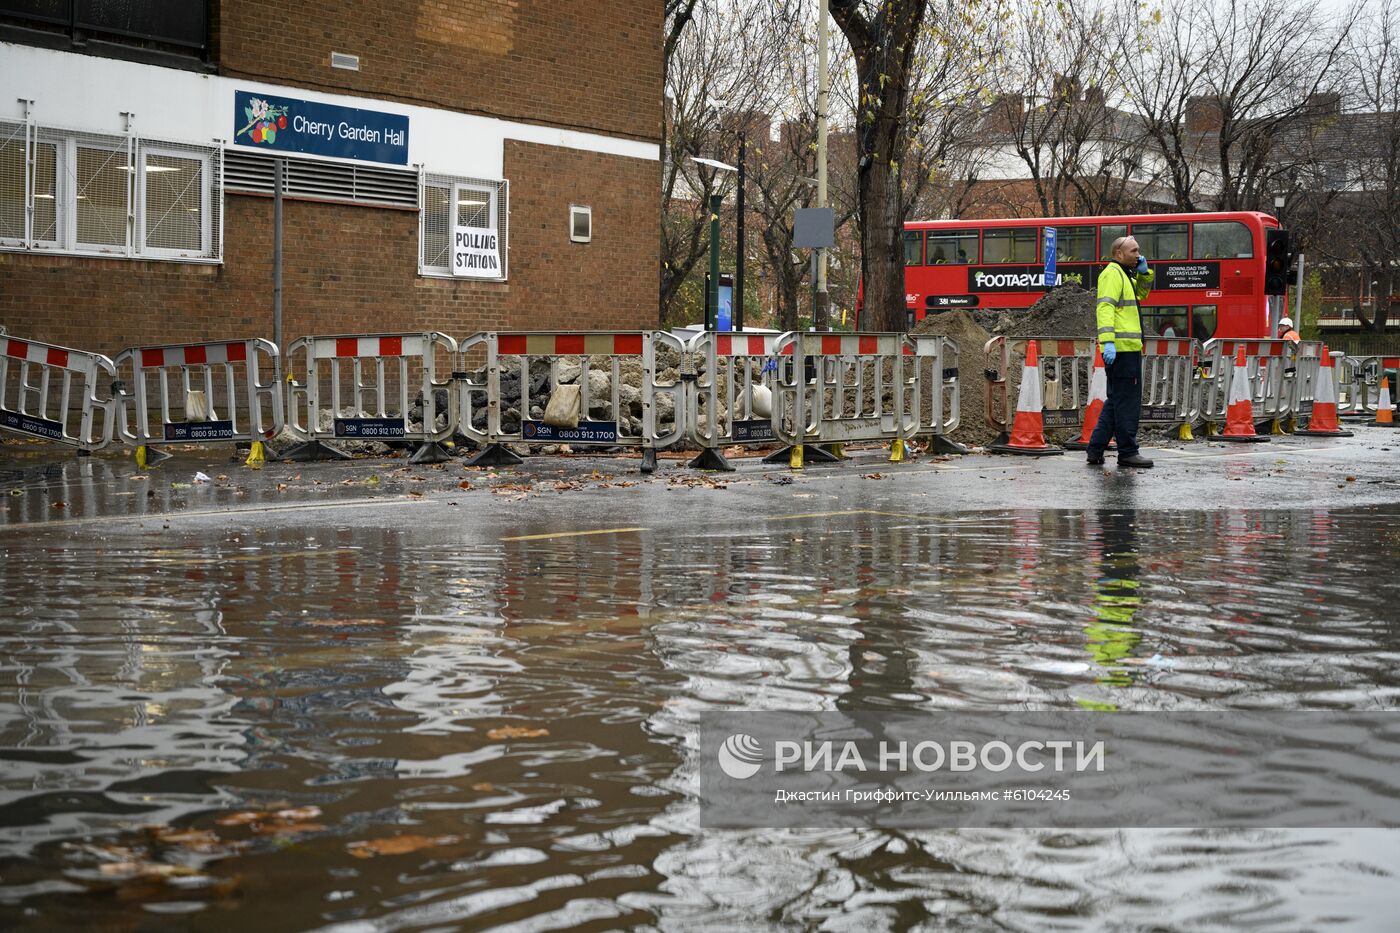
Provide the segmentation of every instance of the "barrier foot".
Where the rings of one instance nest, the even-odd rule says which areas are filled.
[[[173,457],[170,453],[145,445],[136,447],[135,459],[138,469],[145,469],[150,465]]]
[[[1180,425],[1178,429],[1178,440],[1183,441],[1194,441],[1195,439],[1190,422],[1187,422]]]
[[[992,444],[986,449],[990,452],[1001,454],[1010,454],[1028,456],[1038,456],[1063,455],[1065,451],[1059,447],[1029,448],[1012,446],[1008,443]]]
[[[407,462],[414,464],[432,464],[448,462],[453,458],[448,450],[439,442],[425,442],[417,448]]]
[[[704,448],[701,453],[690,461],[687,466],[692,469],[732,472],[736,470],[717,448]]]
[[[502,445],[493,443],[488,445],[464,462],[463,466],[512,466],[524,463],[522,458]]]
[[[789,448],[789,468],[795,470],[802,470],[804,467],[803,459],[804,449],[803,445],[799,444]]]
[[[818,445],[807,445],[803,447],[805,460],[809,462],[824,463],[832,463],[839,462],[839,459]],[[794,447],[787,447],[774,452],[763,459],[764,463],[773,464],[790,463]]]
[[[989,447],[994,446],[1000,446],[1008,444],[1010,440],[1010,433],[1004,430],[997,434],[997,436]]]
[[[266,463],[266,456],[265,445],[260,441],[253,441],[249,446],[249,452],[245,460],[245,465],[253,469],[259,469]]]
[[[649,447],[643,449],[640,471],[643,474],[651,474],[655,472],[657,465],[657,453],[655,448]]]
[[[342,460],[351,459],[349,454],[330,446],[319,440],[313,440],[298,444],[288,450],[282,455],[282,459],[287,462],[312,462],[330,460]]]
[[[893,463],[903,462],[905,455],[905,444],[903,438],[895,438],[891,443],[890,452],[888,461]]]
[[[838,461],[847,459],[844,450],[844,443],[834,443],[825,445],[821,449],[825,452],[831,454],[834,459]]]
[[[951,441],[944,435],[933,435],[929,443],[928,452],[934,454],[955,454],[964,455],[970,452],[968,448],[956,442]]]

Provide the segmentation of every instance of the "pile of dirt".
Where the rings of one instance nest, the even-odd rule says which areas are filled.
[[[984,370],[999,368],[999,362],[986,355],[984,346],[991,336],[967,310],[953,310],[926,317],[911,333],[951,337],[959,348],[960,410],[960,428],[951,434],[951,439],[967,445],[981,446],[992,442],[998,433],[988,422],[986,416],[987,383],[984,374]]]
[[[1077,286],[1067,285],[1056,288],[1045,295],[1026,310],[979,310],[974,312],[976,321],[992,335],[1029,336],[1090,337],[1096,332],[1096,294]]]

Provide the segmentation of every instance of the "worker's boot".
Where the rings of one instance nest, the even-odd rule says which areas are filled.
[[[1153,461],[1137,454],[1127,457],[1119,457],[1117,462],[1120,467],[1150,468],[1153,467]]]

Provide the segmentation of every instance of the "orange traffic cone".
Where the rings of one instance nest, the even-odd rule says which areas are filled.
[[[1371,424],[1378,426],[1394,427],[1393,408],[1390,396],[1388,377],[1382,375],[1380,391],[1375,420]]]
[[[1078,440],[1065,442],[1063,446],[1067,449],[1076,450],[1086,450],[1107,398],[1107,381],[1101,347],[1096,346],[1095,358],[1091,375],[1089,397],[1083,420],[1083,429]],[[1116,448],[1115,441],[1109,440],[1108,449]]]
[[[1042,377],[1039,365],[1037,341],[1032,340],[1028,344],[1011,435],[1009,442],[991,445],[988,450],[994,452],[1038,456],[1064,454],[1062,449],[1048,445],[1045,440],[1043,422]]]
[[[1242,344],[1238,347],[1228,399],[1226,431],[1220,436],[1222,440],[1241,442],[1267,442],[1270,438],[1256,434],[1254,424],[1245,349]]]
[[[1296,430],[1295,434],[1313,436],[1337,436],[1342,437],[1353,436],[1353,432],[1345,431],[1340,428],[1337,409],[1335,381],[1335,369],[1328,349],[1324,343],[1315,387],[1311,415],[1306,429]]]

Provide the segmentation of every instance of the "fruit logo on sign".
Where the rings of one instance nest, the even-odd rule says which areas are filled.
[[[245,117],[248,122],[238,133],[238,137],[247,133],[254,144],[263,143],[274,144],[278,129],[285,129],[287,122],[286,115],[289,108],[272,106],[265,100],[252,98],[244,109]]]

